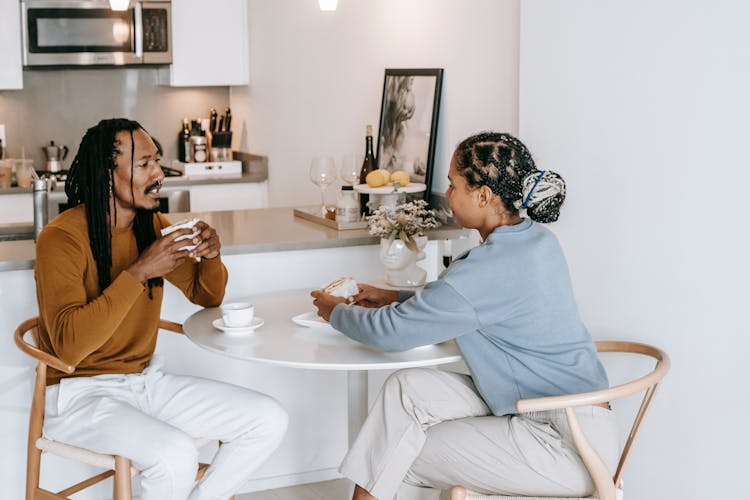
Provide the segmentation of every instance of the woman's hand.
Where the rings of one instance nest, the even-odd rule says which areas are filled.
[[[195,233],[193,228],[183,228],[173,232],[168,235],[157,240],[149,246],[127,270],[132,275],[143,284],[150,278],[163,276],[173,270],[181,264],[188,255],[188,251],[179,249],[189,244],[189,240],[174,241],[179,237]]]
[[[337,305],[341,303],[347,303],[346,299],[342,297],[336,297],[319,290],[313,290],[310,294],[314,299],[313,304],[318,310],[318,315],[327,321],[329,321],[332,310]]]
[[[366,284],[358,284],[359,293],[353,297],[355,304],[365,307],[378,308],[398,301],[398,291],[382,289]]]
[[[200,220],[192,227],[192,233],[199,229],[201,233],[192,239],[192,244],[198,244],[196,248],[189,252],[188,256],[197,260],[203,258],[212,259],[219,255],[221,244],[217,232],[205,222]]]

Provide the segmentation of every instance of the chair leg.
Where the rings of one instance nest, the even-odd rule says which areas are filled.
[[[29,417],[29,427],[27,439],[27,463],[26,486],[26,500],[33,500],[38,497],[37,490],[39,486],[41,456],[42,452],[36,446],[36,440],[42,436],[44,417],[46,386],[46,364],[40,361],[37,366],[34,385],[34,389]]]
[[[131,467],[130,460],[124,457],[119,456],[115,456],[115,472],[114,483],[113,500],[132,500],[131,481]]]
[[[27,451],[28,455],[27,460],[26,489],[26,500],[35,500],[35,493],[39,485],[41,452],[36,446],[29,445]]]

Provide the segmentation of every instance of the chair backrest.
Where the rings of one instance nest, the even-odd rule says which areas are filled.
[[[29,450],[35,446],[36,440],[41,437],[44,419],[46,386],[46,376],[47,366],[51,366],[67,374],[71,374],[76,370],[74,366],[66,364],[59,359],[41,350],[24,339],[25,335],[30,332],[34,341],[38,343],[38,335],[39,317],[32,317],[22,322],[16,329],[14,333],[14,341],[21,350],[38,361],[30,414],[28,441]]]
[[[29,440],[35,442],[42,434],[45,404],[47,366],[51,366],[67,374],[71,374],[76,370],[74,366],[65,363],[54,356],[39,349],[35,345],[25,341],[25,334],[30,333],[34,343],[38,345],[38,330],[40,319],[36,316],[23,321],[16,329],[14,333],[14,341],[21,350],[38,361],[30,417]],[[184,333],[181,324],[161,319],[158,326],[161,329],[172,331],[176,333]]]
[[[597,341],[596,346],[600,353],[626,353],[646,356],[657,360],[653,370],[634,380],[602,390],[570,395],[539,398],[517,401],[516,408],[521,413],[557,409],[565,409],[569,425],[580,454],[596,486],[600,500],[614,498],[615,488],[621,485],[622,472],[646,413],[662,380],[670,368],[670,359],[664,351],[655,347],[642,343],[623,341]],[[573,407],[606,403],[637,393],[645,390],[644,395],[623,448],[616,471],[613,478],[602,461],[586,440],[578,425]]]
[[[620,485],[624,466],[629,456],[633,444],[646,413],[652,402],[659,384],[670,369],[671,362],[669,356],[662,350],[646,344],[621,341],[600,341],[595,343],[599,352],[624,353],[632,353],[646,356],[656,359],[656,364],[653,370],[642,377],[627,383],[612,387],[608,390],[612,395],[611,400],[622,398],[641,391],[646,390],[622,451],[618,465],[613,481],[616,486]]]
[[[30,439],[32,430],[37,435],[34,439],[41,437],[41,424],[43,423],[46,387],[46,374],[47,366],[51,366],[67,374],[71,374],[76,370],[74,366],[65,363],[56,357],[39,349],[35,345],[25,341],[25,334],[30,333],[34,343],[38,345],[38,329],[40,318],[36,316],[23,321],[16,329],[14,333],[14,341],[21,350],[38,361],[31,411]],[[159,320],[158,328],[182,334],[184,332],[181,324],[162,319]],[[38,418],[39,426],[38,432],[34,425]]]
[[[44,495],[48,494],[38,488],[40,471],[40,451],[37,447],[37,440],[42,437],[44,421],[46,388],[46,378],[47,366],[51,366],[67,374],[74,373],[75,367],[65,363],[58,358],[37,348],[40,322],[39,317],[32,317],[22,322],[14,332],[14,342],[23,352],[37,360],[36,375],[29,419],[29,428],[27,446],[27,498],[36,498],[37,494]],[[158,328],[184,334],[181,324],[165,320],[160,320]],[[74,487],[67,490],[71,494],[98,481],[83,481]],[[26,334],[30,334],[35,344],[27,342],[25,338]],[[43,498],[58,498],[54,496],[43,496]],[[103,479],[104,475],[99,475],[99,480]]]

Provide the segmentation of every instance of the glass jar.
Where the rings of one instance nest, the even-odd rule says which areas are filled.
[[[343,185],[336,204],[336,220],[339,222],[355,222],[359,220],[359,204],[358,197],[354,194],[353,186],[349,185]]]

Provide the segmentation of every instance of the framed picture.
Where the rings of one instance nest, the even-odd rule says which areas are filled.
[[[442,67],[431,69],[386,69],[383,90],[378,138],[377,153],[378,167],[390,171],[403,170],[409,173],[412,182],[422,183],[426,184],[426,191],[418,194],[420,199],[430,200],[434,154],[437,130],[443,71]]]

